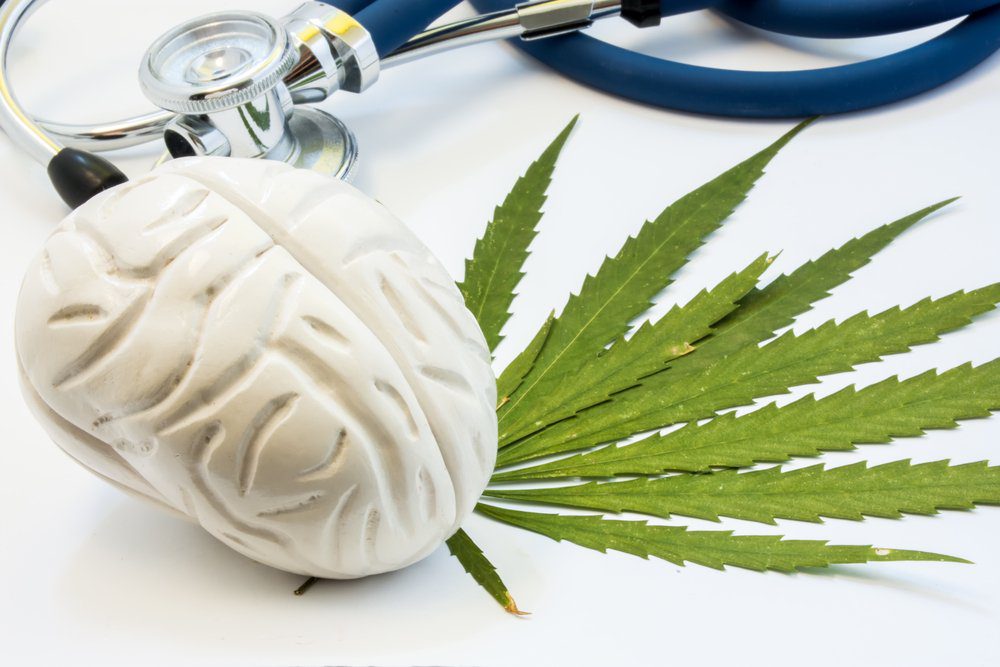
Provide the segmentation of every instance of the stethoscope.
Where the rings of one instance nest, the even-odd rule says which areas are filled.
[[[447,49],[502,38],[517,38],[521,49],[562,74],[594,88],[643,103],[697,113],[741,117],[800,117],[848,112],[892,103],[935,88],[970,70],[1000,48],[1000,0],[541,0],[508,7],[509,0],[469,0],[484,15],[425,30],[459,0],[330,0],[306,2],[280,19],[249,11],[221,12],[187,21],[158,38],[143,57],[139,80],[144,93],[161,110],[136,117],[94,125],[73,125],[34,118],[20,107],[7,79],[7,54],[20,25],[45,0],[7,0],[0,11],[0,124],[14,143],[45,166],[62,199],[74,207],[101,191],[127,180],[122,172],[94,153],[163,139],[169,158],[201,155],[269,158],[348,179],[357,158],[357,144],[350,130],[334,116],[310,106],[339,90],[361,93],[377,81],[379,70]],[[657,25],[662,17],[708,8],[767,31],[810,37],[839,38],[883,35],[965,18],[943,34],[904,51],[858,63],[813,70],[778,72],[737,71],[686,65],[633,52],[579,33],[598,19],[619,16],[642,28]]]

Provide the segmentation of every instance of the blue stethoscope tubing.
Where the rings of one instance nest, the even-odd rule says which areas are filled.
[[[960,23],[929,41],[893,54],[853,64],[817,69],[792,71],[739,71],[685,64],[633,52],[578,32],[546,40],[515,43],[524,52],[565,76],[596,89],[650,105],[694,113],[747,118],[791,118],[844,113],[890,104],[934,89],[966,73],[1000,49],[1000,0],[663,0],[660,13],[663,17],[710,8],[757,28],[790,35],[829,38],[865,37],[888,34],[929,26],[964,17]],[[453,0],[323,0],[352,14],[370,31],[381,54],[388,54],[460,2]],[[508,10],[511,0],[469,0],[478,11]]]

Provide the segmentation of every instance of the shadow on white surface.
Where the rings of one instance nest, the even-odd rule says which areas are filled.
[[[876,589],[884,589],[913,596],[915,603],[930,602],[949,606],[966,611],[988,616],[990,612],[988,608],[971,600],[967,592],[946,591],[930,583],[919,583],[901,576],[894,576],[884,568],[879,571],[878,566],[834,565],[827,568],[807,568],[792,576],[813,576],[838,580]]]
[[[456,613],[468,604],[473,585],[443,547],[423,561],[401,571],[354,580],[319,582],[303,597],[292,594],[305,578],[261,565],[233,551],[193,524],[128,499],[112,505],[67,560],[66,569],[58,574],[53,590],[66,622],[82,635],[106,635],[152,647],[182,641],[184,655],[220,649],[220,640],[241,643],[267,642],[272,650],[286,649],[292,644],[317,644],[328,647],[333,658],[343,651],[365,651],[377,644],[381,651],[391,651],[394,644],[407,652],[438,647],[486,630],[474,614]],[[382,625],[363,627],[348,622],[353,618],[384,618]],[[224,618],[237,608],[241,628]],[[491,611],[492,602],[483,594],[481,607]]]
[[[56,595],[65,604],[65,611],[84,628],[112,625],[134,637],[148,636],[168,640],[180,626],[189,626],[192,631],[233,605],[259,607],[262,613],[287,620],[289,614],[315,616],[319,612],[332,619],[342,614],[378,615],[381,608],[387,620],[401,607],[417,608],[421,613],[407,616],[405,636],[395,639],[411,648],[419,645],[438,646],[449,637],[470,635],[477,631],[476,614],[455,614],[467,604],[470,590],[474,590],[482,607],[490,607],[494,604],[471,582],[443,547],[426,559],[402,570],[355,580],[321,580],[304,597],[292,594],[305,578],[259,564],[230,549],[194,524],[128,499],[111,505],[103,519],[96,521],[91,533],[68,560],[67,568],[58,576]],[[905,565],[894,572],[891,565],[840,565],[827,568],[810,568],[795,573],[752,573],[729,567],[730,574],[803,580],[816,577],[875,592],[878,589],[904,594],[916,603],[932,602],[968,612],[988,614],[990,610],[975,602],[974,591],[963,591],[951,584],[948,591],[936,586],[934,577],[908,577]],[[527,579],[536,578],[532,597],[544,597],[536,577],[524,576],[534,569],[529,561],[517,563],[522,590]],[[918,522],[955,519],[951,516],[913,517]],[[677,570],[683,575],[709,572],[693,566]],[[526,533],[506,526],[500,529],[515,537]],[[560,544],[559,549],[578,552],[576,545]],[[975,565],[940,564],[939,567],[976,567]],[[600,566],[591,569],[595,579],[600,580]],[[654,560],[659,567],[677,569],[669,564]],[[350,636],[336,636],[337,642],[350,641]],[[868,520],[866,523],[890,524],[888,521]]]

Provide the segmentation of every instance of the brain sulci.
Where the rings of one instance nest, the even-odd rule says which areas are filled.
[[[74,211],[61,223],[29,267],[17,302],[16,349],[26,400],[53,440],[71,457],[116,487],[187,517],[233,549],[257,561],[297,574],[347,579],[397,569],[423,558],[448,538],[471,511],[494,468],[497,436],[495,380],[484,338],[448,273],[414,235],[381,205],[345,183],[275,162],[226,158],[189,158],[170,162],[139,179],[104,192]]]

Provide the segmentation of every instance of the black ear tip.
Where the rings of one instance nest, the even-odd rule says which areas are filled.
[[[76,208],[97,194],[103,191],[127,181],[126,175],[106,159],[85,151],[72,148],[64,148],[50,160],[47,169],[50,180],[61,198],[72,208]]]

